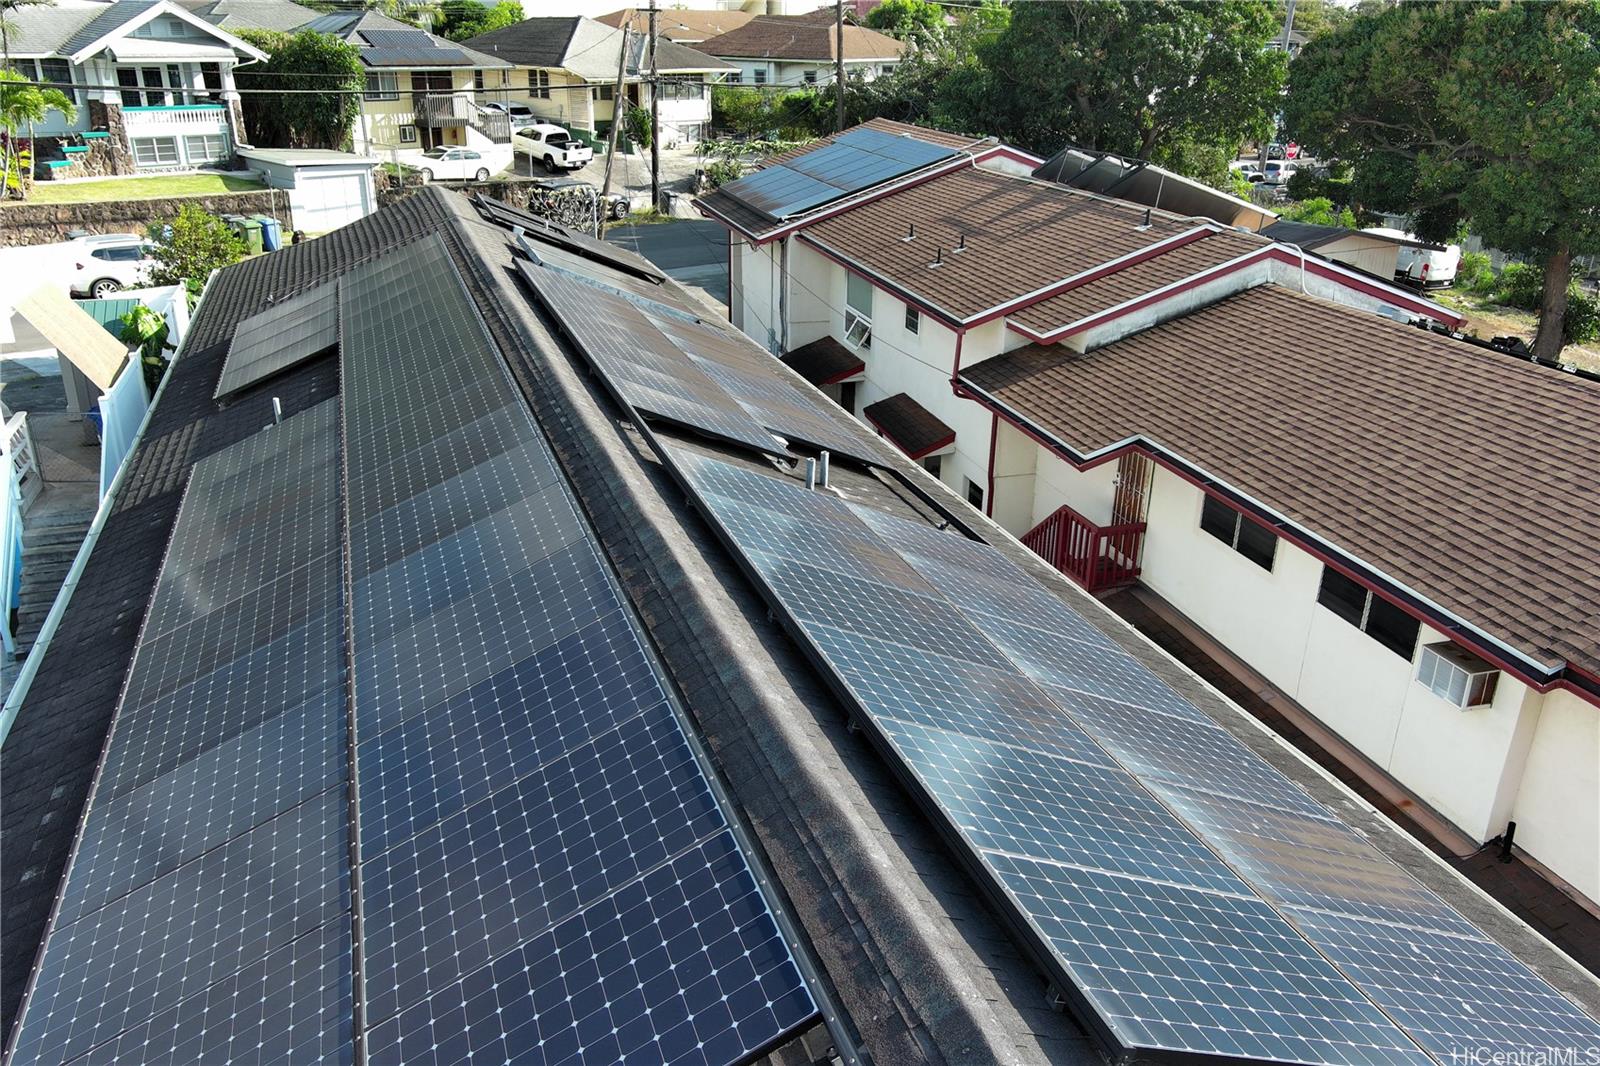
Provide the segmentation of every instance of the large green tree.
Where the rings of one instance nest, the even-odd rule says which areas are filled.
[[[316,148],[340,149],[350,140],[350,130],[361,114],[361,95],[365,87],[365,73],[357,46],[328,34],[305,30],[294,33],[245,29],[237,33],[270,55],[266,63],[237,67],[234,78],[242,92],[242,111],[254,145],[266,147]]]
[[[523,20],[524,14],[519,0],[501,0],[492,6],[473,0],[445,0],[439,7],[439,14],[432,31],[451,40],[462,41],[478,35],[510,26]]]
[[[927,0],[884,0],[881,4],[869,11],[863,20],[867,27],[898,37],[909,35],[916,29],[929,30],[941,27],[945,20],[944,12],[938,5]]]
[[[1356,162],[1356,194],[1363,206],[1413,215],[1422,236],[1438,239],[1450,237],[1464,220],[1490,245],[1540,262],[1545,276],[1535,354],[1554,360],[1562,348],[1572,257],[1600,250],[1600,0],[1561,0],[1545,3],[1461,3],[1418,0],[1395,7],[1364,11],[1345,25],[1308,43],[1295,65],[1284,119],[1292,135],[1319,155],[1334,155]]]
[[[1188,172],[1218,169],[1244,139],[1270,134],[1287,65],[1287,57],[1264,47],[1282,27],[1269,0],[1101,0],[1091,3],[1017,2],[1008,28],[979,52],[980,62],[942,88],[942,107],[962,124],[1039,153],[1051,154],[1067,143],[1163,163]]]
[[[966,7],[950,6],[951,21],[931,27],[916,26],[906,35],[912,47],[891,73],[872,80],[852,79],[847,83],[847,114],[852,123],[879,116],[961,132],[974,132],[968,125],[971,117],[964,108],[948,109],[947,100],[962,101],[965,94],[952,89],[982,75],[979,54],[1005,32],[1010,23],[1012,8],[995,0],[988,0]]]

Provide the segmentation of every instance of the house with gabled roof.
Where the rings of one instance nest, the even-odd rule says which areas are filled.
[[[697,43],[695,48],[737,65],[739,73],[728,79],[732,84],[794,86],[832,83],[836,75],[839,44],[834,12],[829,8],[804,14],[786,15],[758,15],[737,27]],[[906,43],[848,20],[843,29],[843,60],[846,76],[870,80],[893,69],[905,55]]]
[[[1584,907],[1600,899],[1600,581],[1590,560],[1597,492],[1586,456],[1599,447],[1600,380],[1529,362],[1453,334],[1462,316],[1420,294],[1287,241],[1026,174],[994,142],[878,122],[784,155],[699,199],[702,212],[729,227],[733,320],[1053,564],[1095,593],[1127,588],[1214,651],[1273,711],[1432,833],[1441,850],[1469,857],[1494,842]]]
[[[25,75],[60,88],[76,103],[77,113],[71,120],[54,110],[32,131],[38,140],[36,171],[40,177],[159,172],[229,164],[244,134],[233,75],[235,66],[265,59],[265,53],[172,0],[120,0],[111,4],[81,0],[61,0],[56,4],[20,7],[8,13],[11,65]]]
[[[81,567],[0,715],[1,1018],[9,1061],[352,1062],[951,1063],[990,1062],[1446,1066],[1476,1053],[1512,1059],[1600,1042],[1600,986],[1575,963],[1330,776],[1291,750],[973,507],[640,257],[502,204],[429,188],[319,239],[216,271],[81,557]]]

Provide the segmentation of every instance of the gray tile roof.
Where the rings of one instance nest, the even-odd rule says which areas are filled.
[[[220,27],[231,31],[249,28],[283,31],[293,30],[316,18],[319,12],[287,0],[179,0],[183,5],[193,13]]]
[[[9,23],[9,46],[13,56],[43,56],[59,54],[63,45],[100,14],[101,5],[74,4],[70,6],[50,6],[42,5],[22,7],[6,12]]]
[[[161,0],[120,0],[107,6],[103,12],[86,23],[61,46],[60,51],[64,54],[70,55],[88,46],[147,12],[158,5]]]

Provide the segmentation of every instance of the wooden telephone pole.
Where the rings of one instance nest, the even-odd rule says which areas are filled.
[[[613,117],[608,136],[608,149],[600,200],[600,214],[607,213],[607,203],[611,186],[613,166],[619,139],[619,128],[622,123],[626,64],[631,42],[630,30],[624,25],[613,99]]]
[[[835,79],[837,114],[836,119],[836,129],[841,132],[846,128],[845,84],[844,7],[843,0],[836,0],[835,67]]]

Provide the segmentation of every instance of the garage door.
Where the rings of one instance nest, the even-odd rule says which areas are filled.
[[[294,228],[309,234],[325,232],[367,216],[372,210],[368,190],[368,184],[361,173],[317,175],[301,173],[290,196]]]

